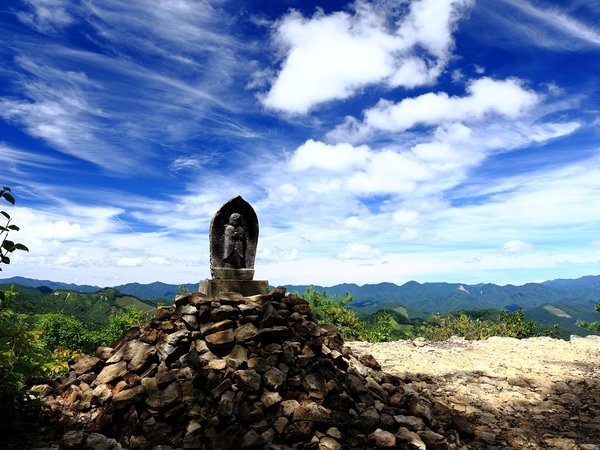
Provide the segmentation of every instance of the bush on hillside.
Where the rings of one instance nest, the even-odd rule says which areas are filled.
[[[104,327],[97,331],[93,332],[95,348],[100,345],[109,345],[120,338],[123,333],[129,329],[135,327],[142,327],[147,324],[152,316],[152,314],[143,312],[139,310],[133,305],[130,305],[118,310],[114,314],[110,316],[108,324]]]
[[[344,340],[372,340],[373,338],[365,323],[359,318],[355,311],[344,307],[352,300],[352,296],[348,292],[342,298],[338,295],[329,296],[326,291],[320,292],[316,291],[313,286],[309,286],[301,296],[308,301],[310,307],[313,315],[318,323],[325,323],[334,325]]]
[[[52,351],[59,348],[88,353],[92,353],[96,348],[93,335],[88,330],[82,322],[71,316],[60,313],[48,313],[40,316],[35,324],[35,330],[40,332],[40,338],[46,348]]]
[[[396,324],[394,317],[390,313],[385,311],[380,311],[376,316],[376,322],[374,326],[370,329],[372,341],[377,342],[388,342],[393,340],[394,329],[394,325]]]
[[[593,332],[600,332],[600,322],[596,321],[597,322],[588,322],[581,320],[576,321],[576,325],[580,327],[585,328]],[[595,306],[595,310],[600,313],[600,303],[599,303]]]
[[[553,329],[541,329],[535,321],[527,319],[521,307],[517,310],[512,313],[502,310],[495,321],[478,318],[474,319],[464,313],[457,316],[451,315],[435,318],[419,327],[417,334],[427,339],[434,341],[446,340],[453,336],[459,336],[469,340],[482,340],[494,336],[512,337],[520,339],[538,336],[547,336],[556,337]]]

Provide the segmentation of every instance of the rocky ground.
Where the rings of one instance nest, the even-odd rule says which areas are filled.
[[[441,408],[447,407],[462,419],[454,424],[465,436],[472,433],[473,439],[466,442],[467,448],[504,449],[600,449],[600,336],[582,338],[573,336],[570,342],[543,337],[520,340],[509,338],[491,338],[485,341],[467,341],[458,337],[442,342],[428,342],[422,339],[374,344],[359,342],[346,343],[358,354],[371,353],[378,361],[384,371],[400,376],[422,395],[431,399]]]
[[[262,449],[283,450],[399,449],[422,450],[519,449],[523,448],[600,450],[600,337],[576,338],[569,342],[542,338],[523,340],[494,338],[474,343],[457,338],[437,344],[419,340],[377,344],[357,342],[344,343],[333,327],[315,324],[307,301],[277,287],[267,294],[247,297],[232,293],[214,299],[195,292],[178,298],[174,306],[158,308],[156,316],[146,327],[129,329],[112,347],[99,347],[95,356],[81,356],[70,363],[70,372],[39,387],[46,414],[5,433],[0,420],[1,449],[86,450]]]

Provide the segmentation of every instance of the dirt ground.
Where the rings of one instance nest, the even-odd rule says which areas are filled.
[[[459,337],[441,342],[429,342],[421,339],[372,344],[364,342],[347,342],[357,354],[371,353],[386,371],[402,377],[411,382],[415,389],[447,406],[457,413],[468,417],[475,430],[475,436],[466,448],[515,449],[526,448],[600,450],[600,336],[574,337],[569,341],[540,337],[521,340],[495,337],[484,341],[467,341]]]

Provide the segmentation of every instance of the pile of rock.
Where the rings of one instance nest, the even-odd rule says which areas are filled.
[[[351,448],[388,448],[441,449],[462,447],[460,428],[439,417],[448,417],[435,409],[441,406],[422,396],[399,378],[382,372],[376,360],[368,355],[357,358],[332,327],[315,324],[306,300],[277,288],[266,294],[243,298],[240,294],[223,294],[217,300],[195,292],[179,298],[172,307],[158,307],[156,316],[146,328],[129,330],[113,348],[99,347],[96,357],[84,356],[72,362],[71,371],[46,389],[43,398],[67,430],[60,445],[64,448],[114,448],[149,449],[183,448],[216,449],[303,448],[328,449]]]

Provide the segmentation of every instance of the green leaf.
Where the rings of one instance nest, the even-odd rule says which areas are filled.
[[[4,211],[0,211],[0,214],[4,215],[6,218],[10,220],[10,218],[11,218],[9,214]]]
[[[9,240],[6,240],[3,242],[1,247],[5,249],[10,252],[12,252],[15,250],[15,246],[14,242]]]
[[[15,231],[19,231],[21,229],[16,225],[9,225],[8,228]]]
[[[13,196],[7,192],[4,192],[2,195],[8,202],[14,205],[15,204],[15,200]]]
[[[20,243],[16,243],[15,245],[15,249],[16,249],[24,251],[29,252],[29,248],[24,245]]]
[[[10,258],[6,256],[2,255],[0,255],[0,262],[2,262],[4,264],[10,264]]]
[[[6,186],[4,186],[1,188],[5,191],[6,191],[10,192],[11,190],[11,188]]]

